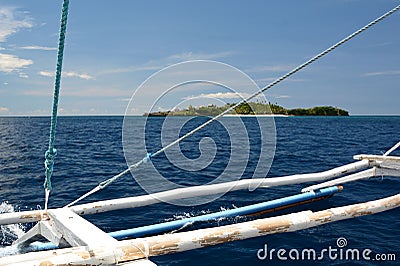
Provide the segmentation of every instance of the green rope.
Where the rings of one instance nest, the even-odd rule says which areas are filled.
[[[69,0],[64,0],[62,8],[62,14],[60,32],[59,38],[58,53],[55,82],[52,112],[50,131],[49,147],[45,154],[45,172],[46,178],[44,184],[44,188],[48,191],[52,190],[51,178],[53,171],[54,162],[57,152],[54,147],[56,127],[57,120],[58,106],[60,86],[62,67],[63,56],[67,22],[68,10]],[[46,206],[48,200],[46,196]]]

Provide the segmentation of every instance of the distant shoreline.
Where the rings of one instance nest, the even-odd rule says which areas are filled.
[[[292,116],[293,118],[293,115],[275,114],[225,114],[227,115],[223,115],[223,117],[290,117]]]
[[[400,117],[400,114],[357,114],[346,116],[306,116],[284,115],[277,115],[279,114],[271,115],[231,115],[226,116],[229,117],[249,117],[253,116],[278,117],[322,117],[320,118],[327,117],[325,118],[332,117],[340,117],[344,118],[349,117],[355,118],[360,117],[366,117],[364,118],[373,117]],[[131,115],[119,114],[65,114],[63,115],[58,115],[58,117],[72,118],[73,117],[121,117],[119,118],[128,117],[144,117],[143,114],[135,114]],[[52,117],[49,115],[0,115],[0,118],[46,118],[50,119]],[[156,116],[149,116],[152,117],[158,117]],[[174,115],[178,118],[179,116]]]
[[[195,107],[191,105],[184,109],[177,109],[165,111],[157,111],[143,114],[143,116],[208,116],[217,116],[222,113],[229,111],[225,116],[278,116],[282,117],[293,116],[349,116],[349,112],[343,109],[331,106],[318,106],[310,108],[300,108],[288,109],[276,104],[261,102],[245,102],[237,105],[233,103],[227,103],[222,106],[217,106],[212,104],[207,106],[201,106]]]

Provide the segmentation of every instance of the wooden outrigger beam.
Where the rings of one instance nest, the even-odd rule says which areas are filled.
[[[67,208],[62,208],[58,209],[54,209],[48,210],[48,215],[49,219],[39,221],[37,224],[24,235],[15,241],[13,244],[22,246],[26,246],[33,242],[38,240],[39,237],[44,237],[58,246],[63,247],[87,245],[90,246],[101,245],[112,245],[118,242],[114,238],[107,234],[91,223],[81,217]]]
[[[201,229],[193,231],[179,233],[160,235],[151,237],[120,241],[112,248],[99,246],[92,248],[85,246],[47,251],[28,253],[21,255],[16,255],[3,258],[0,262],[0,266],[11,265],[66,265],[115,265],[121,263],[133,261],[150,257],[185,251],[219,244],[234,241],[278,233],[295,231],[313,227],[333,222],[381,212],[396,208],[400,206],[400,193],[393,196],[377,200],[319,211],[318,212],[306,211],[230,225],[213,228]]]
[[[361,155],[356,155],[355,154],[354,159],[361,160],[367,160],[384,162],[384,161],[388,162],[389,161],[400,163],[400,157],[396,156],[375,155],[373,155],[359,154]]]

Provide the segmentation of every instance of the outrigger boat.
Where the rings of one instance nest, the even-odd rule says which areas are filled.
[[[261,214],[327,198],[341,191],[346,183],[374,177],[391,176],[400,178],[400,157],[389,155],[400,147],[400,141],[383,155],[354,155],[355,162],[322,172],[269,178],[242,179],[230,182],[181,188],[146,195],[108,200],[76,205],[78,201],[104,188],[119,178],[185,138],[186,135],[158,151],[147,156],[121,173],[101,183],[95,188],[77,200],[62,208],[48,209],[47,202],[51,188],[50,180],[55,156],[54,137],[57,113],[58,96],[69,1],[64,0],[61,27],[55,91],[49,149],[46,155],[46,180],[45,185],[46,197],[45,210],[39,210],[5,213],[0,214],[0,225],[36,222],[36,225],[13,243],[19,250],[21,254],[0,258],[0,265],[156,265],[149,259],[152,257],[206,247],[223,243],[284,232],[290,232],[318,226],[333,222],[369,215],[400,207],[400,194],[372,201],[332,208],[314,212],[309,210],[215,227],[182,232],[174,231],[188,224],[222,218]],[[227,191],[243,190],[253,187],[264,189],[277,186],[308,183],[321,182],[302,189],[300,194],[238,208],[172,221],[107,233],[86,220],[81,216],[111,211],[146,206],[166,201],[212,195]],[[249,100],[307,66],[380,21],[400,9],[400,5],[385,14],[288,73],[245,100]],[[215,117],[193,131],[199,130],[229,112],[229,110]]]

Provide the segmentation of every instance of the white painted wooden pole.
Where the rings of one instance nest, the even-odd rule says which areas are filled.
[[[91,247],[85,246],[47,251],[30,253],[2,258],[0,262],[0,266],[11,265],[49,265],[95,265],[104,264],[109,265],[161,255],[174,253],[240,240],[272,234],[286,232],[291,232],[321,225],[328,223],[386,211],[400,206],[400,193],[393,196],[373,201],[329,209],[316,212],[306,211],[268,218],[219,227],[203,229],[179,233],[159,235],[157,236],[120,241],[113,248],[107,247]]]
[[[170,190],[147,195],[138,196],[102,201],[91,203],[78,205],[70,207],[73,211],[80,215],[90,214],[129,208],[141,207],[165,201],[218,194],[228,191],[232,191],[243,190],[256,187],[263,188],[318,181],[322,181],[370,167],[375,165],[375,163],[367,160],[361,160],[363,161],[356,162],[318,173],[303,174],[299,174],[287,176],[270,178],[266,178],[244,179],[236,181],[216,184],[189,187]]]
[[[47,215],[46,211],[42,210],[36,210],[32,211],[15,212],[9,213],[1,213],[0,216],[0,225],[14,224],[19,223],[24,223],[35,222],[44,219],[48,216]]]
[[[375,163],[369,160],[363,160],[318,173],[301,174],[279,177],[267,178],[244,179],[236,181],[217,184],[190,187],[177,189],[145,195],[88,203],[69,207],[74,212],[81,215],[98,213],[121,209],[141,207],[146,206],[164,201],[218,194],[228,191],[244,190],[257,186],[262,188],[318,181],[322,181],[367,168],[375,165]],[[0,225],[19,223],[35,222],[41,220],[41,217],[47,213],[41,209],[36,211],[30,211],[0,214]]]

